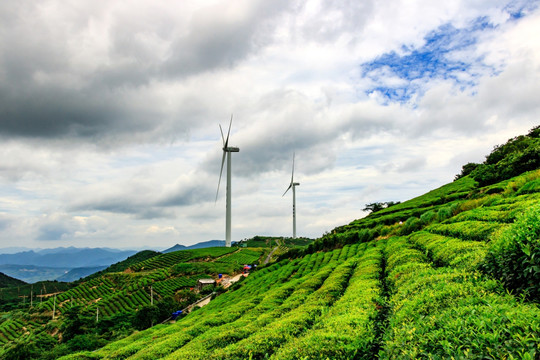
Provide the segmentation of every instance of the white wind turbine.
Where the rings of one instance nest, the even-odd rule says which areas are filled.
[[[295,187],[300,185],[300,183],[294,182],[294,161],[295,155],[293,152],[293,159],[292,172],[291,181],[289,186],[282,196],[283,197],[292,187],[293,197],[293,238],[296,238],[296,202]]]
[[[229,147],[228,143],[229,139],[230,132],[232,124],[232,114],[226,140],[224,136],[221,125],[219,125],[223,142],[223,154],[220,174],[216,196],[216,203],[218,196],[219,192],[219,188],[222,175],[225,158],[227,156],[227,174],[226,197],[226,247],[231,247],[231,152],[239,152],[239,147]]]

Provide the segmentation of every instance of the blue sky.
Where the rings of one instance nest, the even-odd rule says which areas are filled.
[[[225,192],[214,203],[221,159],[221,139],[218,124],[226,127],[231,113],[235,113],[230,143],[241,151],[233,155],[233,240],[259,235],[291,235],[291,197],[281,197],[289,182],[292,153],[296,152],[298,234],[313,237],[365,215],[360,209],[373,201],[403,201],[451,181],[465,163],[481,160],[495,146],[538,125],[540,84],[539,1],[411,2],[396,0],[386,2],[214,0],[180,2],[140,1],[135,5],[114,0],[106,2],[11,1],[0,5],[0,136],[0,248],[16,245],[43,248],[59,246],[167,249],[176,243],[187,244],[225,237]]]
[[[366,92],[377,92],[382,94],[388,101],[409,102],[414,95],[421,96],[429,87],[425,84],[435,80],[444,80],[450,82],[462,91],[468,90],[475,87],[481,76],[494,76],[498,70],[484,64],[481,55],[474,54],[474,48],[478,41],[477,37],[487,32],[495,30],[495,26],[485,17],[474,19],[466,28],[456,28],[450,23],[445,24],[430,32],[424,38],[424,44],[418,48],[403,45],[399,52],[395,51],[383,54],[372,61],[362,64],[362,75],[372,80],[375,85]],[[387,86],[384,82],[386,76],[394,76],[403,81],[395,86]]]

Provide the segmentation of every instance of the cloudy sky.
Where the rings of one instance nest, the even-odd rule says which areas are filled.
[[[225,128],[234,113],[230,144],[241,149],[233,155],[233,241],[257,235],[292,235],[292,195],[281,196],[289,184],[293,151],[296,157],[298,235],[313,237],[360,217],[366,202],[407,200],[451,181],[466,162],[481,162],[493,147],[540,124],[540,1],[477,0],[436,2],[429,0],[349,1],[255,0],[140,1],[20,0],[0,2],[0,247],[19,246],[46,248],[61,246],[164,249],[177,243],[188,244],[225,237],[225,195],[223,183],[216,204],[215,200],[222,155],[219,123]]]

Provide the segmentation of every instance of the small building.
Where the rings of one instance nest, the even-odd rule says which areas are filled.
[[[213,279],[199,279],[197,283],[197,288],[199,291],[209,286],[214,286],[216,285],[216,281]]]

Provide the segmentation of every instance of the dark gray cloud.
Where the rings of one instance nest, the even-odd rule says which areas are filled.
[[[34,138],[69,138],[98,142],[112,139],[120,143],[127,141],[154,141],[186,134],[190,129],[201,126],[196,115],[201,110],[193,109],[193,99],[185,94],[164,101],[174,101],[178,106],[163,111],[163,103],[152,97],[157,84],[170,84],[189,76],[232,66],[268,42],[274,26],[273,19],[288,7],[288,2],[284,0],[271,2],[238,0],[234,2],[201,9],[186,23],[175,26],[178,19],[164,8],[157,12],[139,13],[122,14],[107,6],[63,5],[50,1],[43,4],[24,0],[10,5],[4,3],[0,9],[0,41],[3,45],[0,49],[0,136],[14,136]],[[183,103],[192,105],[185,112],[179,108]]]
[[[99,141],[99,136],[130,134],[152,131],[156,126],[152,110],[144,112],[124,106],[128,99],[123,99],[121,94],[117,95],[113,93],[101,94],[69,91],[61,88],[45,88],[35,87],[16,94],[5,88],[0,89],[0,116],[2,120],[0,128],[0,134],[7,136],[22,136],[34,138],[61,138],[65,137],[86,138]]]
[[[162,196],[155,203],[156,206],[165,207],[186,206],[210,201],[214,199],[217,188],[217,176],[216,178],[215,189],[210,186],[211,182],[207,180],[199,182],[195,184],[183,185],[178,187]]]
[[[174,75],[187,75],[195,73],[230,67],[250,54],[268,43],[275,24],[272,20],[290,6],[288,1],[282,0],[269,2],[257,0],[259,1],[235,1],[239,8],[234,8],[230,2],[215,5],[208,8],[201,9],[195,13],[191,20],[188,33],[175,39],[171,47],[171,52],[163,68],[167,76]]]
[[[97,211],[128,215],[138,219],[173,219],[177,217],[174,207],[182,207],[214,201],[217,184],[217,178],[208,178],[203,173],[189,178],[184,176],[175,184],[165,189],[163,185],[156,186],[127,183],[115,192],[110,192],[92,196],[74,199],[69,206],[69,211]],[[216,188],[212,187],[215,183]]]
[[[141,194],[127,193],[125,194],[117,194],[109,196],[105,195],[98,199],[78,201],[68,207],[69,211],[75,212],[88,211],[92,212],[95,211],[112,213],[129,215],[137,219],[156,219],[161,218],[168,219],[172,219],[176,217],[175,212],[167,208],[160,206],[150,198],[144,197],[140,197]]]

